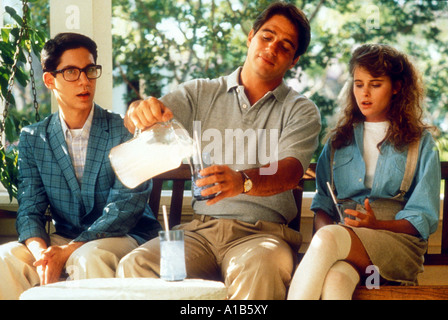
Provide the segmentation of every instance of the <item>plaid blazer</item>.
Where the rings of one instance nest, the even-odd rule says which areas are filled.
[[[110,149],[132,137],[125,127],[121,116],[107,111],[95,105],[87,152],[82,185],[78,183],[64,137],[58,112],[51,115],[42,121],[26,127],[21,132],[19,146],[19,174],[18,199],[19,207],[16,223],[20,243],[31,237],[40,237],[49,243],[49,238],[45,230],[45,219],[44,214],[49,204],[50,205],[56,233],[76,241],[89,241],[101,238],[129,235],[135,238],[140,244],[156,236],[161,227],[151,211],[147,201],[152,187],[151,180],[133,189],[126,188],[115,175],[109,160]]]

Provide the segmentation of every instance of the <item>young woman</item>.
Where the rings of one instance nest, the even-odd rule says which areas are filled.
[[[289,291],[288,299],[350,299],[358,282],[364,277],[376,277],[380,280],[405,284],[416,284],[418,273],[423,271],[423,256],[427,248],[427,239],[437,228],[439,214],[440,164],[435,142],[422,121],[423,90],[420,78],[412,64],[407,57],[390,46],[377,44],[367,44],[355,49],[350,64],[351,83],[346,93],[344,112],[335,129],[333,129],[318,161],[316,178],[317,192],[311,207],[315,214],[315,224],[316,232],[305,255],[295,273]],[[336,197],[337,207],[332,197],[331,191]]]

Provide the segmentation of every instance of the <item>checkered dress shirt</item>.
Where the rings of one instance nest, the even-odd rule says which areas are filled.
[[[93,113],[94,108],[92,107],[91,111],[82,129],[69,129],[66,123],[62,118],[62,113],[59,113],[62,128],[72,162],[78,182],[81,184],[83,175],[86,158],[88,144],[91,126],[92,125]]]

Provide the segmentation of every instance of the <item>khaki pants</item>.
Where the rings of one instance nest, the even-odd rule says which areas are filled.
[[[262,221],[252,224],[234,220],[216,219],[205,222],[194,220],[187,224],[176,227],[185,231],[185,244],[187,277],[219,281],[223,281],[228,288],[228,299],[285,299],[286,294],[296,262],[298,249],[302,240],[301,234],[284,225]],[[130,253],[121,260],[117,268],[117,277],[159,277],[160,271],[160,245],[157,237],[144,244]]]
[[[115,277],[116,267],[120,259],[129,252],[138,247],[136,240],[128,236],[124,237],[106,238],[88,242],[73,252],[67,261],[65,266],[65,270],[71,280],[94,278],[102,278]],[[33,256],[26,246],[18,242],[11,242],[0,246],[0,300],[8,299],[9,300],[18,299],[25,290],[40,284],[40,280],[36,269],[33,265],[35,260]],[[68,243],[72,240],[56,235],[50,235],[51,245],[63,245]]]

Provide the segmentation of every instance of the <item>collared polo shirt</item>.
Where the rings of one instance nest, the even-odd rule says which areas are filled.
[[[193,130],[197,131],[201,141],[202,152],[210,152],[212,164],[224,164],[235,170],[241,170],[260,167],[288,157],[293,157],[299,160],[306,171],[318,143],[318,138],[321,126],[319,111],[314,103],[282,82],[277,88],[269,92],[252,106],[245,93],[244,86],[239,84],[239,76],[242,68],[239,68],[230,75],[214,79],[198,79],[184,83],[160,100],[173,112],[175,118],[180,121],[193,137]],[[227,198],[211,206],[207,206],[204,201],[193,201],[193,207],[197,214],[206,214],[222,218],[237,219],[252,223],[262,220],[280,223],[286,223],[293,219],[297,211],[291,190],[273,196],[263,197],[256,197],[243,194],[231,198]],[[269,166],[263,174],[272,174],[276,172],[275,166]]]

